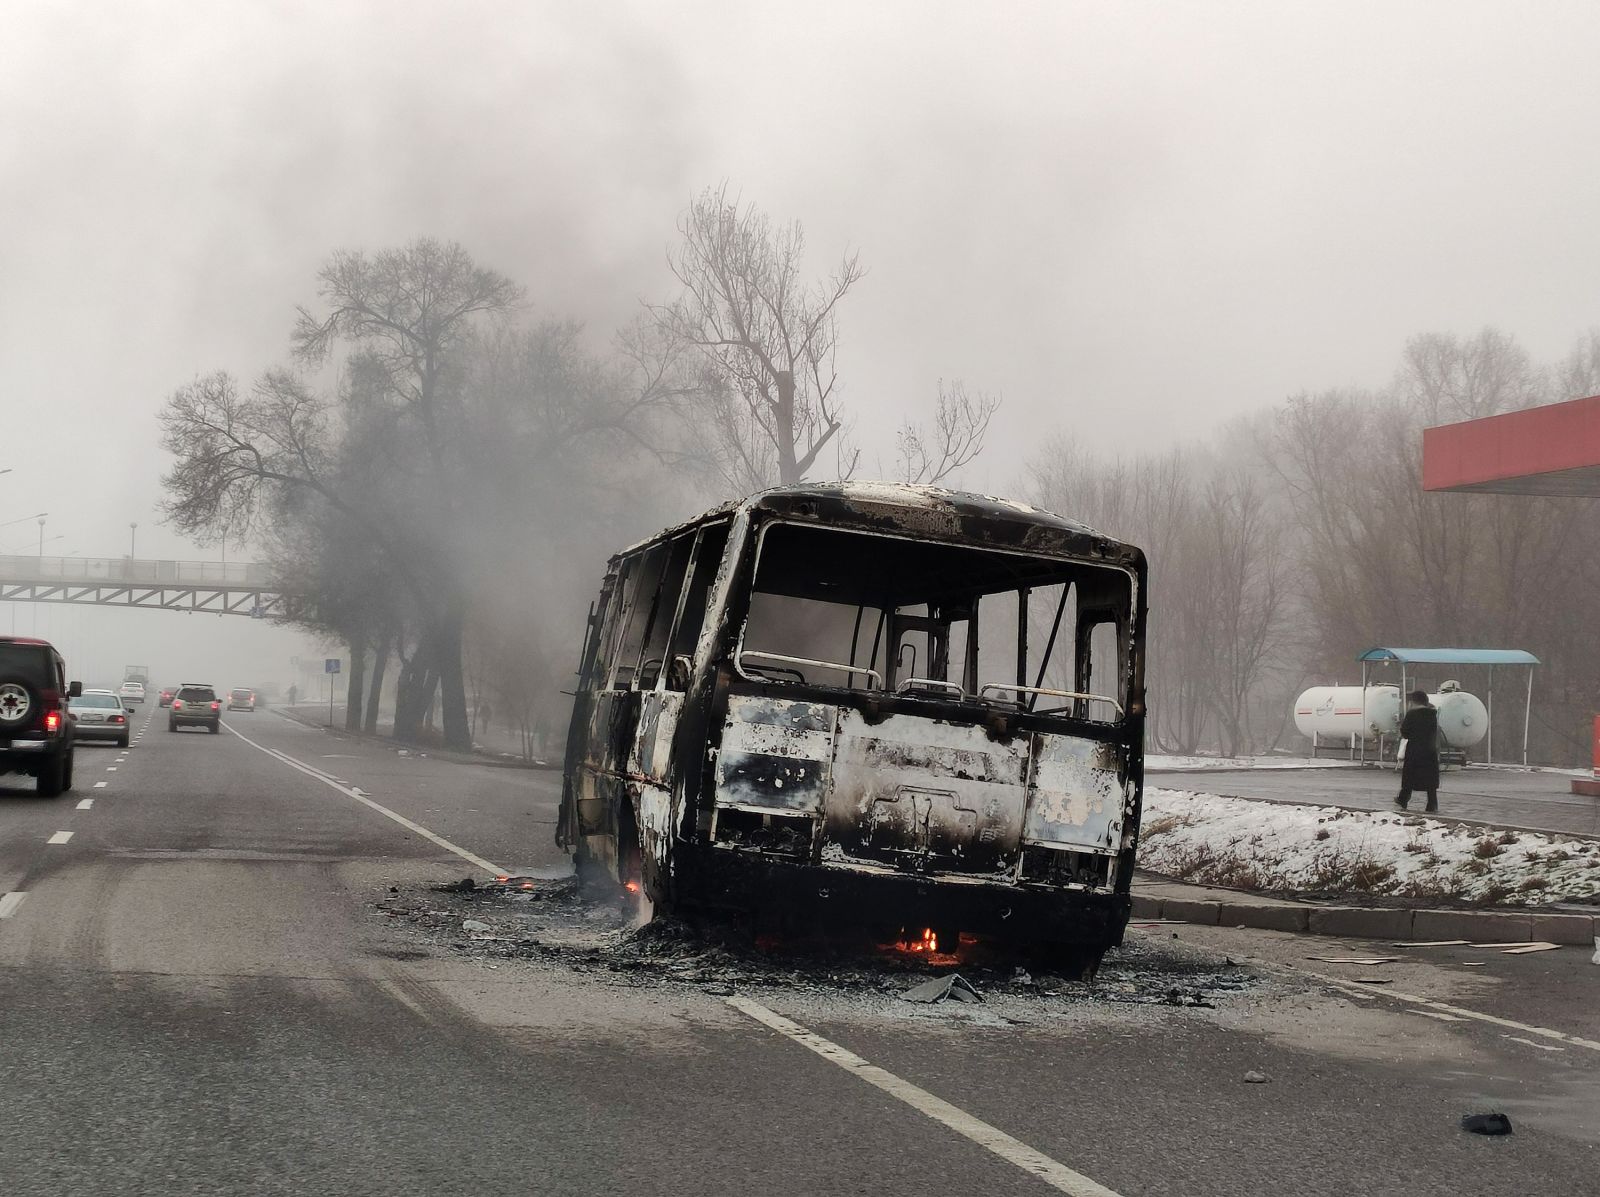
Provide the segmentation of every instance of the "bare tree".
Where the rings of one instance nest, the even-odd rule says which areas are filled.
[[[911,420],[904,423],[897,434],[897,452],[900,478],[907,483],[937,484],[975,459],[982,450],[990,422],[1000,405],[999,397],[982,392],[969,392],[964,382],[956,380],[947,385],[940,379],[934,422],[931,432]]]
[[[1197,638],[1207,651],[1207,699],[1216,716],[1222,754],[1234,757],[1255,747],[1250,725],[1251,700],[1272,658],[1283,619],[1284,571],[1280,522],[1269,508],[1262,488],[1242,465],[1233,461],[1217,467],[1204,486],[1198,531],[1208,601],[1204,631]]]
[[[378,380],[370,391],[401,406],[427,462],[422,500],[410,513],[417,523],[408,537],[414,568],[428,575],[429,596],[423,609],[430,671],[422,675],[429,692],[406,704],[404,721],[397,714],[397,735],[414,735],[423,712],[432,707],[432,685],[441,688],[445,742],[452,747],[470,749],[471,737],[462,661],[466,601],[457,538],[462,515],[457,498],[473,466],[455,451],[461,426],[463,351],[472,343],[478,319],[506,315],[522,301],[523,290],[506,277],[476,264],[460,245],[421,238],[404,247],[374,254],[339,252],[318,272],[319,292],[326,306],[320,315],[301,307],[293,337],[296,355],[307,364],[321,364],[336,345],[346,345],[369,376]]]
[[[798,221],[775,229],[764,212],[729,195],[725,185],[707,190],[692,202],[678,223],[681,240],[668,262],[683,291],[673,303],[649,307],[656,324],[669,340],[695,349],[703,365],[715,447],[730,480],[796,483],[804,479],[826,447],[847,435],[835,365],[838,305],[863,274],[856,253],[846,254],[829,277],[811,284],[802,277],[805,234]]]

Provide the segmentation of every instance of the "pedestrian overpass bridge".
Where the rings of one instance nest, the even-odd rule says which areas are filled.
[[[100,558],[0,555],[0,601],[72,604],[160,609],[262,618],[286,616],[290,598],[265,567],[256,563],[117,558]]]

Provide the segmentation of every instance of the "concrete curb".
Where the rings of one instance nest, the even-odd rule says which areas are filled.
[[[1399,940],[1437,940],[1454,939],[1514,943],[1542,941],[1567,945],[1591,946],[1600,932],[1600,918],[1585,914],[1518,912],[1499,910],[1446,910],[1340,906],[1314,906],[1285,902],[1228,901],[1199,898],[1169,898],[1135,893],[1132,898],[1133,923],[1157,919],[1177,920],[1198,925],[1239,927],[1298,932],[1325,936]]]

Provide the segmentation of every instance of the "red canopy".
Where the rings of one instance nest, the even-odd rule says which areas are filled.
[[[1578,497],[1600,497],[1600,395],[1423,430],[1423,487],[1429,491],[1464,491]]]

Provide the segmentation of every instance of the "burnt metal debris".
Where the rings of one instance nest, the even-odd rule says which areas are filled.
[[[956,973],[951,973],[922,982],[901,994],[901,1000],[914,1003],[931,1004],[948,1000],[966,1003],[978,1003],[983,1001],[982,995],[972,984]]]

